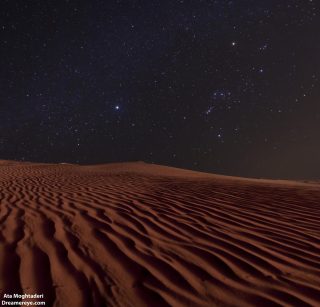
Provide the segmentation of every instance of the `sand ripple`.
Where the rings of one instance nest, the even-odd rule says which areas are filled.
[[[259,181],[205,175],[139,163],[98,166],[54,165],[7,163],[3,161],[0,165],[0,286],[1,298],[3,293],[44,293],[48,306],[263,306],[320,306],[320,185],[312,184]]]

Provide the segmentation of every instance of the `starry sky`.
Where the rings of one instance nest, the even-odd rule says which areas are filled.
[[[68,162],[84,164],[105,163],[119,161],[143,161],[222,174],[252,177],[314,179],[320,177],[320,15],[316,0],[272,0],[188,1],[184,0],[144,1],[38,1],[2,0],[0,6],[0,158],[40,162]]]

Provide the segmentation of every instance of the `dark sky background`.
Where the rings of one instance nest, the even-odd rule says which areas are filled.
[[[316,0],[292,1],[286,0],[182,1],[24,1],[1,0],[0,11],[0,66],[0,158],[41,162],[69,162],[85,164],[140,160],[196,170],[239,176],[283,178],[320,178],[320,15]]]

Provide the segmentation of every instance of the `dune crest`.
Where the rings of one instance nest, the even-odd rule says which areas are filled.
[[[4,293],[43,293],[48,306],[297,306],[320,305],[320,184],[250,180],[205,174],[142,163],[134,163],[87,166],[64,164],[37,164],[0,161],[0,290],[2,299]]]

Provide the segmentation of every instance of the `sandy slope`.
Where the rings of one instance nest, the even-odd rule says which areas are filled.
[[[210,175],[140,163],[118,164],[99,166],[54,165],[19,163],[0,161],[0,284],[1,300],[3,293],[44,293],[48,305],[63,306],[274,306],[282,305],[295,306],[320,305],[320,185],[289,182],[280,182],[249,180]]]

